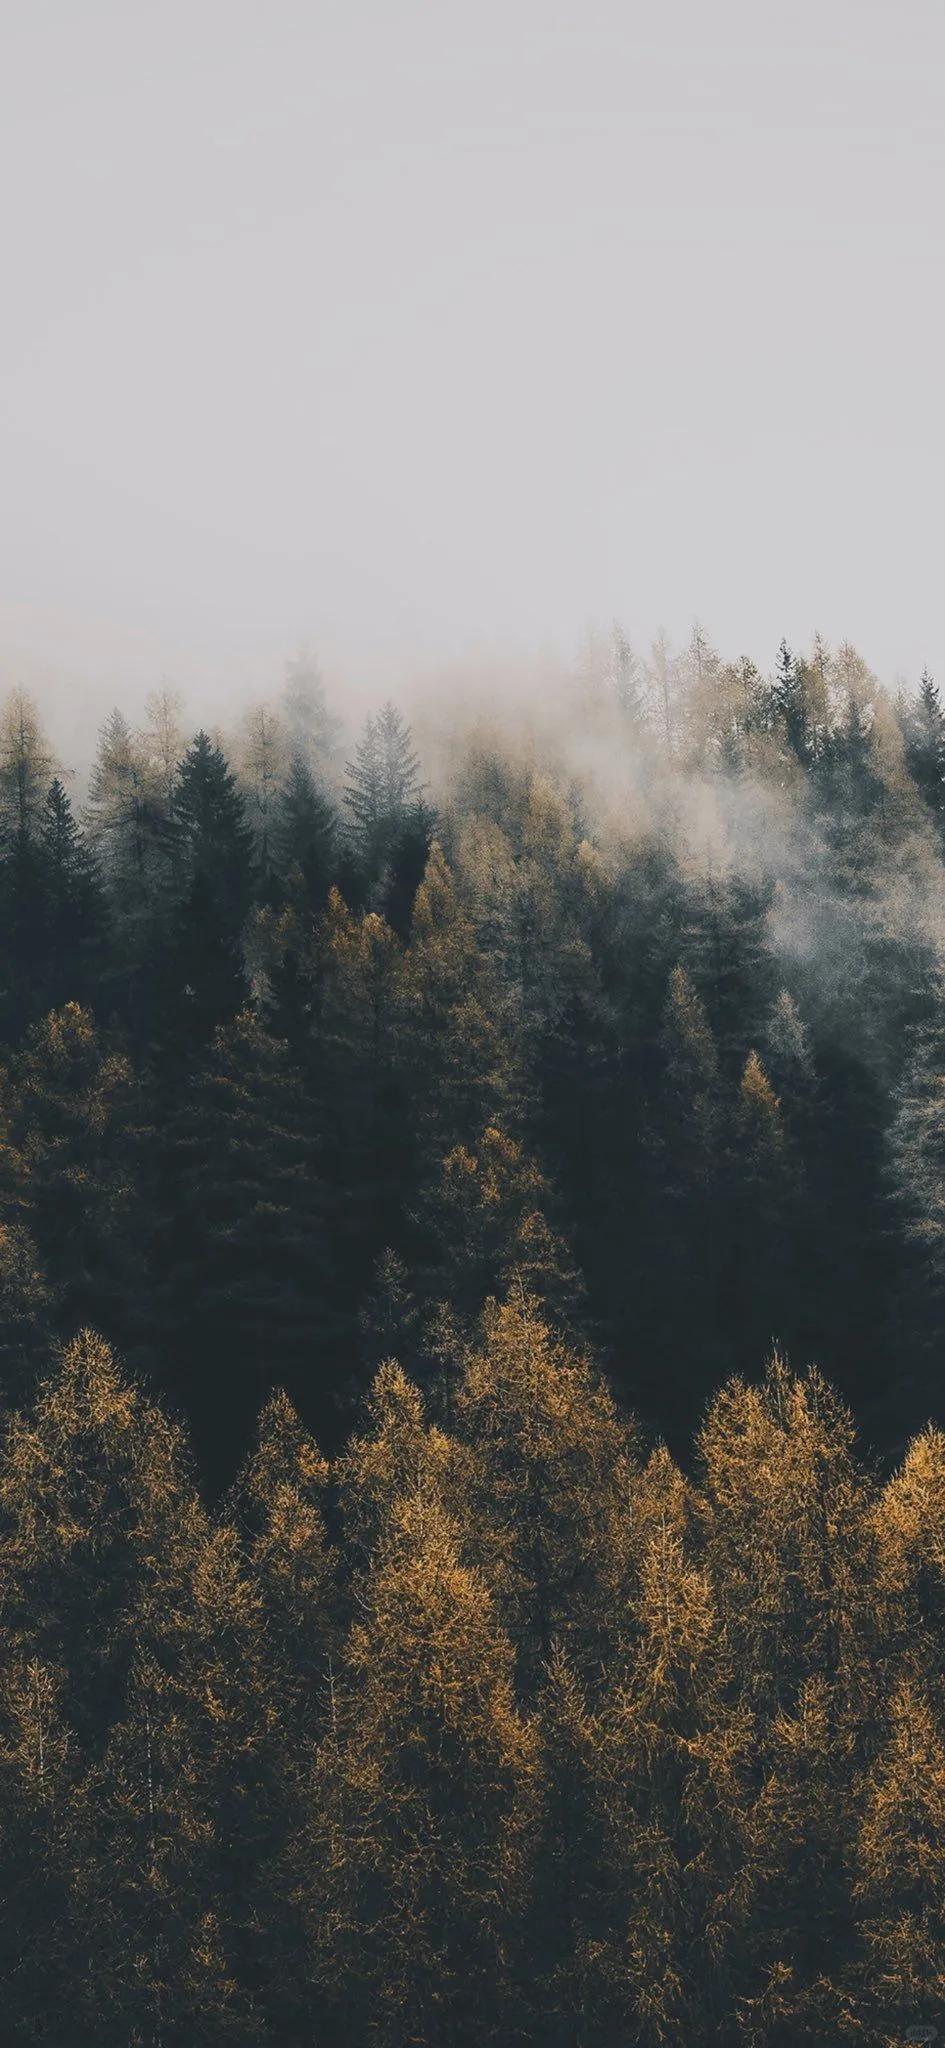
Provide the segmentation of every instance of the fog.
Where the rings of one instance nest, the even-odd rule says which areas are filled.
[[[939,561],[942,79],[945,20],[933,0],[812,0],[761,9],[745,0],[615,8],[608,0],[485,0],[476,9],[418,1],[172,0],[159,10],[15,0],[3,10],[0,145],[5,314],[0,326],[0,680],[37,689],[72,747],[118,695],[143,695],[165,676],[201,707],[269,691],[302,636],[317,645],[330,686],[360,703],[407,676],[504,658],[572,660],[587,624],[620,617],[644,643],[661,627],[683,642],[697,616],[718,645],[768,664],[780,639],[852,638],[885,681],[945,665]]]

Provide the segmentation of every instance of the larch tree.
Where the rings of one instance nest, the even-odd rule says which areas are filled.
[[[507,1957],[525,1908],[536,1790],[536,1747],[533,1733],[515,1707],[512,1677],[513,1658],[482,1580],[463,1563],[459,1533],[436,1500],[414,1496],[401,1502],[370,1573],[335,1690],[332,1720],[312,1775],[309,1814],[298,1848],[308,1894],[314,1967],[336,2017],[381,2048],[471,2048],[513,2037],[517,2014]]]
[[[483,1342],[469,1355],[456,1396],[456,1428],[474,1458],[473,1503],[474,1552],[494,1592],[500,1614],[517,1652],[519,1681],[528,1697],[534,1696],[558,1641],[582,1678],[593,1683],[614,1657],[625,1610],[631,1565],[629,1504],[635,1466],[635,1440],[588,1361],[556,1339],[542,1318],[538,1305],[516,1284],[504,1306],[491,1305],[484,1319]]]

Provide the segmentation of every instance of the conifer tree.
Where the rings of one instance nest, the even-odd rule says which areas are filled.
[[[123,713],[116,708],[102,727],[98,751],[90,778],[86,817],[90,840],[97,855],[124,938],[141,944],[150,934],[150,925],[167,878],[169,850],[166,813],[156,775],[141,741],[135,735]]]
[[[336,827],[333,809],[319,788],[302,754],[296,750],[291,756],[287,775],[277,795],[272,834],[272,851],[277,872],[284,877],[294,866],[300,870],[305,884],[308,904],[314,912],[323,909],[332,880]]]
[[[680,1529],[681,1478],[663,1453],[648,1470],[637,1579],[629,1604],[628,1648],[603,1701],[592,1761],[612,1886],[604,1935],[594,1944],[590,1992],[604,2040],[627,2034],[644,2048],[667,2048],[679,2039],[717,2040],[731,2016],[732,1923],[736,1912],[743,1850],[743,1720],[730,1704],[732,1659],[720,1627],[710,1577]]]
[[[141,737],[147,759],[156,781],[161,801],[166,815],[170,814],[180,761],[185,749],[181,720],[184,704],[181,694],[164,684],[160,690],[149,693],[145,703],[146,721]]]
[[[515,1056],[501,1017],[500,994],[440,846],[434,842],[414,905],[410,943],[405,959],[407,1001],[410,1005],[414,1097],[428,1147],[439,1162],[455,1144],[472,1142],[508,1102],[512,1088]]]
[[[942,710],[938,687],[926,668],[921,676],[917,702],[905,716],[905,758],[907,767],[922,797],[939,824],[945,809],[945,714]]]
[[[0,827],[7,847],[16,842],[35,842],[40,832],[44,801],[54,767],[51,750],[43,730],[37,706],[23,689],[14,689],[0,708]]]
[[[316,661],[310,651],[303,648],[287,663],[282,698],[282,713],[291,748],[311,772],[322,776],[336,754],[340,722],[328,708],[324,683]]]
[[[301,1083],[282,1045],[247,1011],[217,1032],[206,1057],[181,1090],[153,1147],[152,1190],[154,1229],[151,1272],[161,1341],[170,1348],[175,1393],[187,1400],[195,1425],[214,1436],[218,1386],[211,1367],[225,1359],[231,1427],[278,1381],[306,1389],[309,1399],[330,1407],[325,1381],[337,1311],[326,1230],[326,1200],[318,1133]]]
[[[280,1390],[268,1401],[259,1419],[257,1447],[238,1478],[227,1503],[240,1535],[249,1574],[260,1598],[267,1659],[266,1686],[278,1716],[279,1736],[288,1761],[295,1763],[306,1753],[323,1716],[327,1666],[333,1652],[337,1655],[340,1605],[337,1563],[325,1523],[325,1502],[330,1470],[285,1393]]]
[[[503,1308],[491,1306],[485,1318],[483,1347],[468,1358],[456,1398],[457,1429],[474,1454],[473,1508],[476,1549],[517,1652],[520,1684],[534,1697],[558,1640],[581,1676],[593,1679],[610,1660],[619,1641],[628,1588],[631,1526],[628,1504],[635,1464],[633,1435],[619,1421],[612,1400],[588,1363],[553,1337],[534,1302],[517,1286]]]
[[[0,1460],[0,1625],[8,1656],[23,1669],[33,1660],[55,1680],[58,1718],[78,1777],[100,1756],[123,1712],[134,1657],[152,1650],[179,1605],[203,1526],[181,1433],[121,1377],[108,1347],[87,1330],[66,1349],[56,1371],[41,1385],[31,1409],[12,1417]]]
[[[69,2036],[75,1988],[70,1921],[71,1892],[76,1848],[74,1781],[67,1733],[58,1710],[59,1676],[36,1659],[6,1649],[0,1685],[0,1978],[5,2026],[12,2041],[42,2042]]]
[[[61,780],[57,776],[47,792],[39,838],[43,880],[45,937],[48,948],[48,965],[44,980],[44,997],[51,1008],[71,1001],[86,1002],[101,968],[104,950],[104,904],[98,868],[75,820],[70,800]]]
[[[366,1428],[354,1435],[334,1468],[348,1570],[358,1577],[395,1528],[398,1506],[405,1500],[431,1500],[455,1507],[465,1499],[470,1462],[461,1444],[428,1420],[421,1391],[391,1358],[379,1367],[363,1405]]]
[[[485,1586],[461,1561],[458,1533],[435,1500],[402,1500],[364,1591],[361,1615],[352,1630],[335,1693],[331,1729],[319,1753],[311,1790],[310,1816],[297,1848],[309,1895],[315,1968],[337,2018],[356,2035],[393,2048],[414,2040],[435,2048],[458,2048],[514,2038],[517,2020],[507,1957],[524,1906],[536,1785],[535,1740],[514,1704],[511,1649],[496,1621]]]
[[[202,878],[219,911],[222,927],[232,939],[238,934],[251,900],[253,864],[252,832],[246,820],[245,805],[222,752],[201,730],[183,758],[175,788],[172,811],[178,862],[185,890],[192,890],[198,876]]]
[[[137,1108],[135,1079],[129,1063],[105,1045],[90,1013],[71,1002],[32,1027],[4,1077],[3,1110],[7,1151],[0,1151],[0,1201],[14,1229],[22,1225],[38,1249],[40,1267],[55,1305],[60,1330],[68,1335],[91,1316],[122,1333],[138,1277],[134,1248],[136,1192],[130,1176],[132,1127]]]
[[[945,1984],[945,1734],[930,1691],[912,1679],[899,1684],[890,1702],[886,1739],[869,1772],[863,1813],[856,1843],[854,1894],[860,1915],[863,1949],[857,1974],[858,2006],[867,2027],[885,2019],[891,2038],[901,2038],[906,2024],[936,2023],[941,2015]]]
[[[372,882],[376,882],[397,853],[398,841],[413,823],[420,824],[422,811],[419,758],[413,748],[410,730],[397,708],[389,701],[378,714],[369,716],[353,762],[347,764],[344,800],[351,817],[351,830],[356,850]]]
[[[267,705],[260,705],[249,712],[243,722],[240,738],[240,771],[242,784],[246,791],[247,817],[254,838],[256,870],[264,889],[270,884],[275,860],[275,844],[280,791],[288,766],[288,740],[283,724]]]
[[[205,1054],[216,1030],[230,1024],[249,1002],[250,988],[242,948],[209,878],[202,869],[197,871],[182,902],[176,907],[155,959],[155,993],[149,1050],[157,1051],[166,1069],[185,1069]]]

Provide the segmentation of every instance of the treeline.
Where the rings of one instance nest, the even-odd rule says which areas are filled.
[[[330,1466],[283,1394],[264,1409],[256,1447],[215,1516],[202,1506],[183,1433],[121,1374],[100,1338],[81,1334],[6,1433],[0,1461],[0,1966],[6,2042],[187,2048],[199,2043],[350,2044],[350,2048],[480,2048],[480,2044],[730,2048],[900,2042],[908,2025],[938,2019],[945,1982],[945,1436],[929,1428],[884,1486],[856,1458],[850,1417],[818,1374],[795,1377],[775,1358],[761,1384],[728,1383],[706,1413],[688,1479],[662,1446],[648,1453],[586,1358],[553,1335],[519,1276],[452,1360],[451,1426],[431,1420],[418,1389],[393,1362],[381,1367],[351,1442]]]
[[[78,817],[34,706],[18,692],[0,713],[0,1367],[7,1400],[26,1394],[57,1343],[89,1323],[189,1418],[211,1487],[230,1477],[267,1390],[284,1385],[329,1449],[340,1443],[378,1360],[395,1354],[422,1386],[449,1401],[447,1359],[515,1265],[556,1323],[592,1348],[620,1394],[683,1455],[709,1395],[732,1371],[751,1375],[774,1339],[797,1365],[815,1358],[854,1407],[871,1444],[892,1453],[941,1406],[945,1201],[943,942],[945,719],[931,678],[915,700],[891,700],[852,650],[781,653],[773,676],[720,661],[701,637],[672,661],[661,644],[641,663],[618,631],[559,695],[531,699],[528,732],[461,728],[475,710],[438,705],[430,788],[408,725],[388,704],[346,751],[313,664],[294,663],[280,704],[252,709],[233,733],[186,736],[177,699],[155,695],[139,728],[117,710],[106,722]]]

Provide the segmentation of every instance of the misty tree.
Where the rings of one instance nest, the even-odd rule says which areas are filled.
[[[801,766],[807,767],[810,763],[812,749],[805,700],[803,664],[793,653],[783,638],[779,649],[772,689],[772,699],[789,751]]]
[[[633,726],[644,722],[645,709],[642,679],[639,662],[626,633],[618,622],[614,622],[610,658],[610,680],[614,695],[622,713]]]
[[[18,688],[10,694],[0,710],[0,825],[7,843],[18,838],[22,842],[35,840],[40,830],[45,796],[53,769],[52,753],[43,731],[37,706],[24,690]]]
[[[238,931],[250,905],[253,876],[253,834],[246,817],[246,806],[221,749],[201,729],[181,762],[172,811],[178,859],[188,896],[198,875],[203,877],[230,931]]]
[[[272,849],[275,868],[284,877],[294,866],[300,869],[312,901],[319,904],[328,896],[336,833],[336,820],[332,806],[319,789],[303,755],[296,751],[292,756],[287,775],[277,795],[272,826]]]
[[[125,930],[140,928],[151,910],[165,878],[168,849],[167,821],[158,783],[145,748],[117,707],[104,723],[90,779],[86,816],[87,829],[119,920]]]
[[[168,811],[172,802],[179,764],[184,751],[184,738],[181,723],[183,697],[163,684],[161,690],[150,693],[145,704],[146,720],[141,737],[145,752],[158,786],[162,800]]]
[[[248,819],[255,838],[257,863],[263,883],[267,881],[273,866],[273,836],[280,790],[285,777],[287,762],[287,736],[282,720],[264,703],[250,710],[243,723],[239,758],[240,778],[246,792]]]
[[[938,688],[928,670],[923,669],[917,702],[907,710],[903,721],[906,765],[925,802],[941,824],[945,815],[945,715],[942,710]]]
[[[395,851],[398,836],[408,824],[423,818],[419,758],[413,748],[410,729],[395,706],[389,701],[378,714],[368,717],[353,763],[348,763],[344,801],[349,813],[351,837],[366,868],[376,878]]]
[[[289,745],[293,753],[298,753],[308,766],[324,765],[331,761],[337,750],[340,722],[328,707],[324,683],[315,658],[303,648],[286,666],[286,676],[282,699],[282,714]]]

